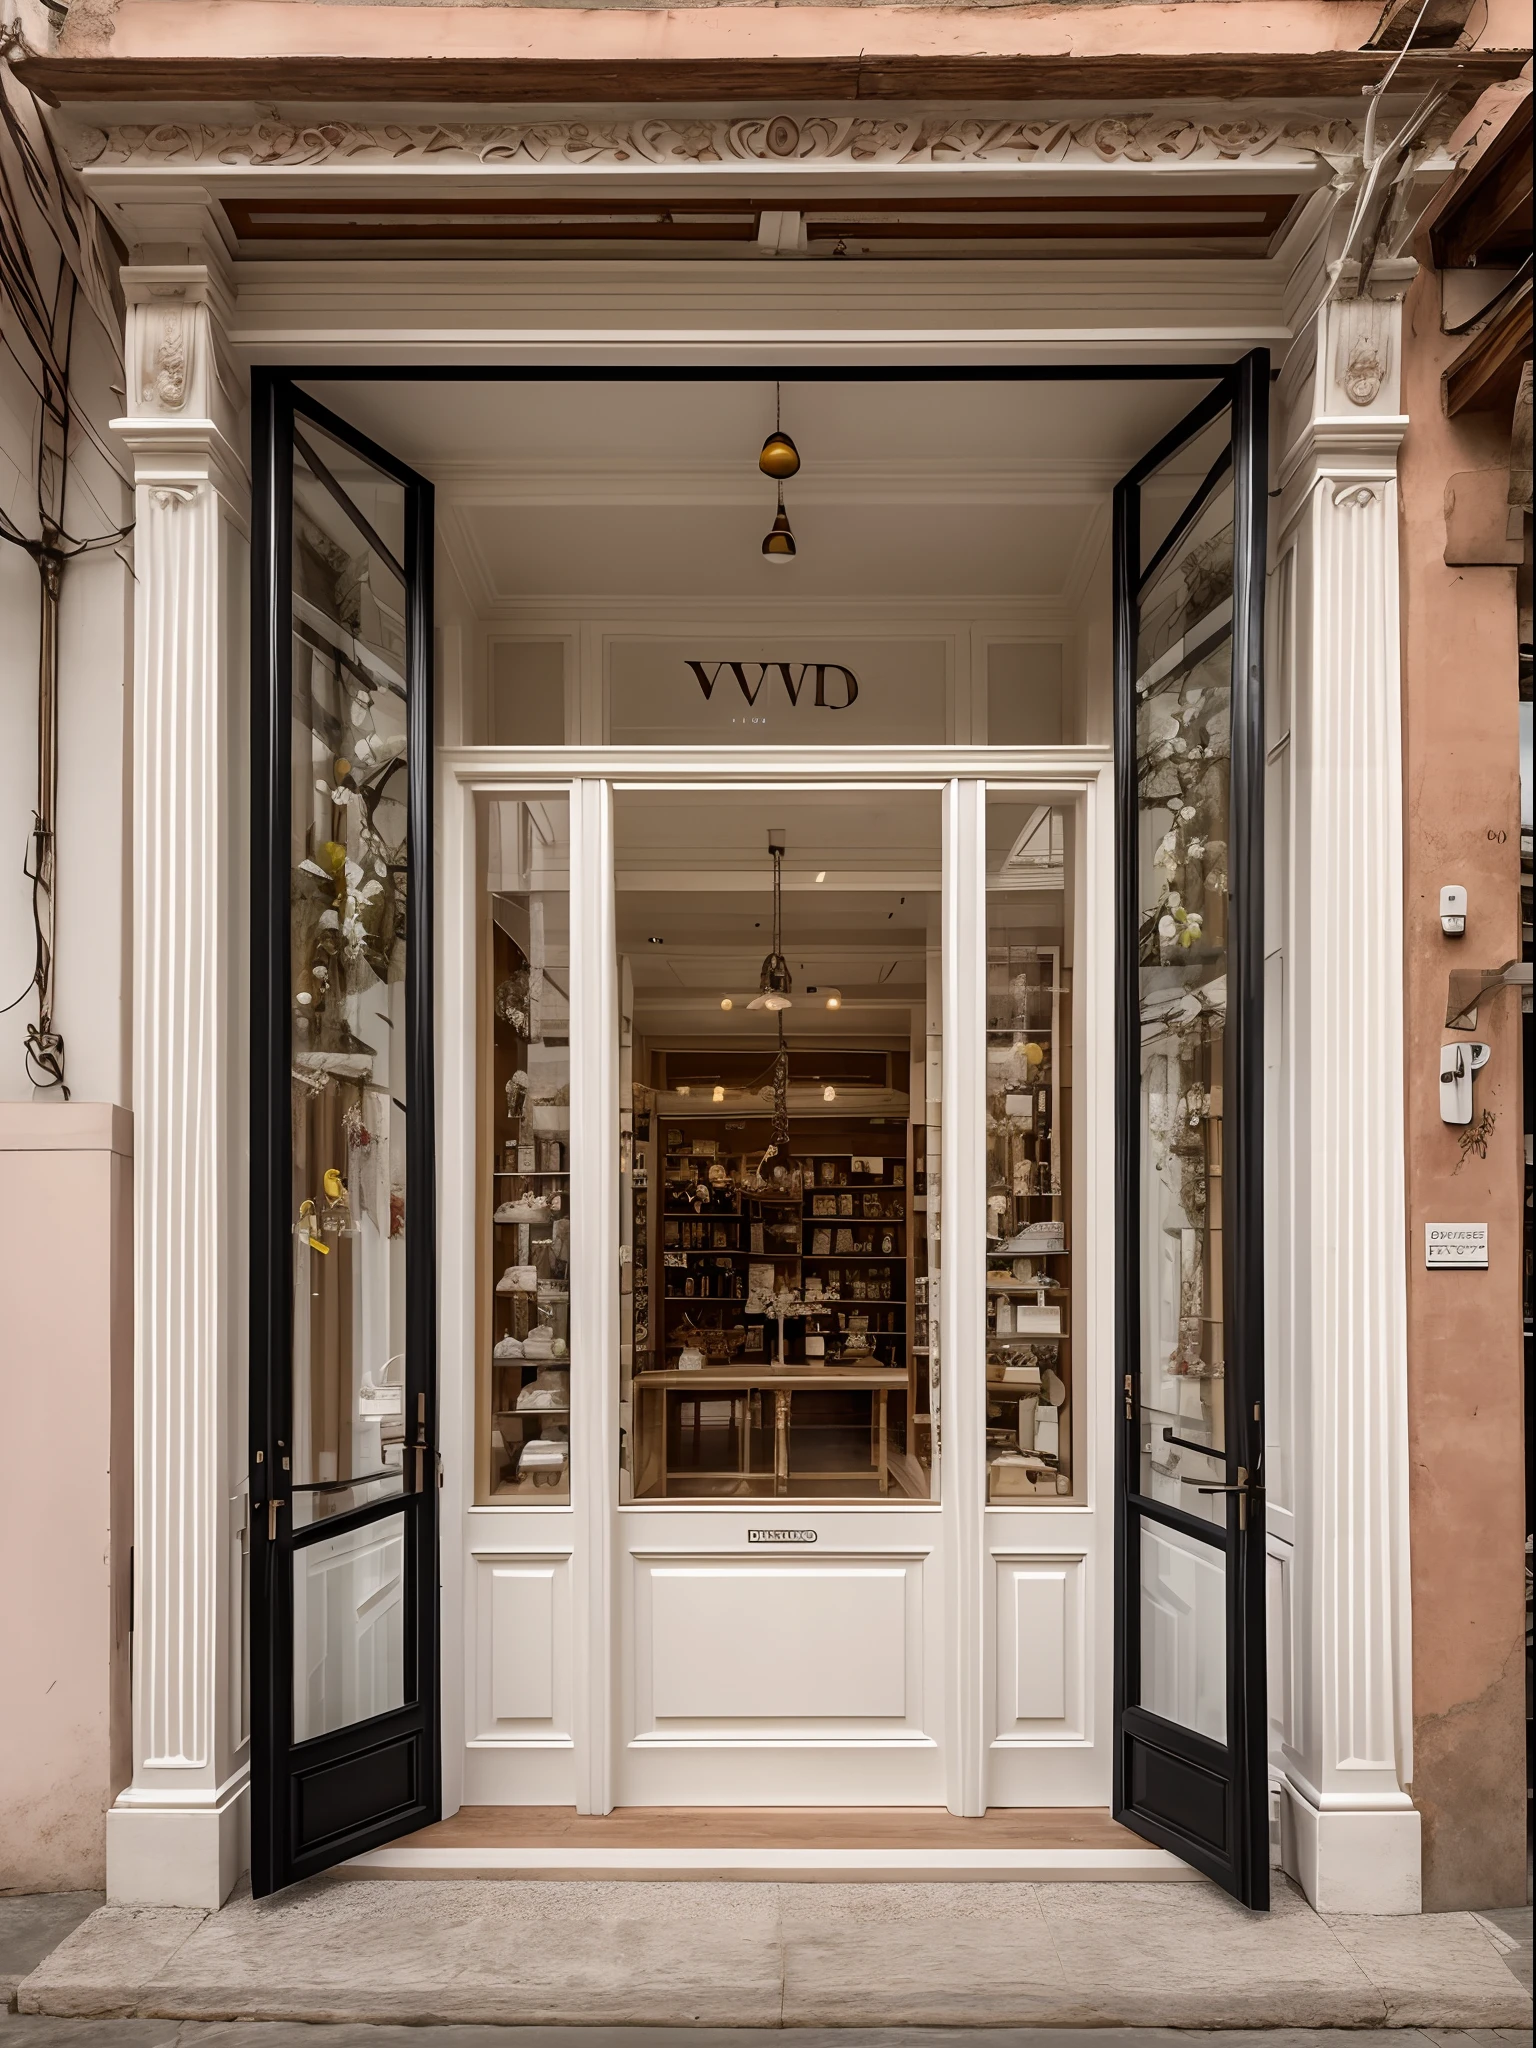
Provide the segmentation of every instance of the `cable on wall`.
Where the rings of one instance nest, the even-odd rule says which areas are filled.
[[[19,21],[0,29],[0,191],[0,339],[36,398],[38,417],[35,471],[36,533],[29,533],[0,507],[0,537],[30,556],[40,576],[36,803],[23,870],[30,883],[35,950],[31,979],[0,1015],[36,995],[37,1017],[26,1025],[24,1055],[28,1075],[37,1089],[56,1089],[69,1100],[64,1042],[54,1023],[57,931],[58,666],[60,600],[66,567],[81,555],[122,545],[133,524],[81,538],[68,531],[67,504],[71,452],[83,430],[126,486],[129,482],[90,419],[75,406],[71,370],[77,311],[82,299],[101,325],[120,363],[122,322],[109,265],[105,222],[62,164],[33,95],[18,106],[10,59],[26,50]]]

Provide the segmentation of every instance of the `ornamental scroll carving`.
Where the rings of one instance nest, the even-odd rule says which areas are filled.
[[[75,132],[72,151],[78,162],[117,166],[221,165],[287,168],[322,165],[463,163],[648,169],[747,164],[921,165],[1218,162],[1288,155],[1343,163],[1357,146],[1354,125],[1255,109],[1241,118],[1215,120],[1196,113],[1140,112],[1089,118],[1006,118],[968,113],[784,114],[728,119],[656,114],[610,121],[536,119],[497,123],[287,122],[274,114],[242,127],[168,122]]]
[[[140,331],[141,357],[140,396],[143,409],[150,412],[172,412],[181,410],[186,402],[188,366],[188,309],[182,291],[154,289],[143,308]]]

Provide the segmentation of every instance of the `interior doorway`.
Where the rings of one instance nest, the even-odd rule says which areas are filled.
[[[1243,1563],[1223,1581],[1237,1602],[1262,1526],[1251,1462],[1222,1480],[1237,1433],[1186,1447],[1220,1505],[1205,1519],[1140,1494],[1132,1324],[1112,1318],[1138,1291],[1134,1187],[1140,863],[1163,873],[1146,830],[1135,706],[1151,687],[1185,690],[1212,786],[1252,766],[1262,528],[1261,362],[1224,373],[793,379],[793,430],[818,458],[787,494],[796,556],[776,552],[778,483],[755,447],[782,396],[768,379],[726,376],[626,378],[348,385],[348,413],[418,455],[399,547],[369,517],[332,529],[385,447],[276,378],[262,515],[294,584],[256,593],[277,622],[257,653],[274,766],[262,786],[347,791],[336,743],[383,684],[359,652],[358,596],[403,576],[415,888],[405,1016],[428,1072],[438,1028],[441,1151],[406,1216],[443,1197],[437,1261],[410,1299],[443,1307],[406,1349],[411,1512],[453,1533],[445,1601],[403,1607],[419,1669],[409,1707],[440,1673],[447,1803],[489,1807],[778,1807],[1170,1805],[1117,1767],[1127,1574],[1115,1566],[1125,1509]],[[1176,1633],[1204,1677],[1256,1702],[1253,1617],[1238,1600],[1222,1637]],[[1197,1731],[1221,1877],[1247,1855],[1215,1804],[1254,1778],[1252,1748]],[[286,1526],[267,1495],[262,1625],[282,1683]],[[336,701],[301,753],[285,723],[299,664],[319,662]],[[269,1462],[289,1448],[283,1342],[253,1379]],[[262,1069],[274,1103],[288,1084],[299,992],[275,992]],[[1145,673],[1134,619],[1163,577],[1184,630]],[[261,1213],[260,1270],[288,1275],[296,1226],[274,1195]],[[1210,1003],[1226,1014],[1213,920],[1189,924],[1176,967],[1215,975]],[[361,1721],[336,1747],[385,1824]],[[287,811],[269,819],[271,901],[288,902]],[[1258,1215],[1248,1164],[1221,1178],[1222,1219]],[[436,550],[440,675],[430,661],[432,484],[445,492]],[[351,454],[306,496],[316,430]],[[1232,875],[1250,878],[1253,805],[1234,812]],[[1245,1007],[1222,1055],[1250,1073],[1257,1032]],[[298,866],[323,882],[333,850],[306,827]],[[1223,1228],[1221,1257],[1252,1272],[1251,1231]],[[1125,507],[1175,507],[1153,547]],[[1227,1374],[1224,1405],[1247,1416],[1245,1384]],[[1166,1732],[1155,1700],[1136,1740]]]

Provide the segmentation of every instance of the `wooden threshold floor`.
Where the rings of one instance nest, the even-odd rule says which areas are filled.
[[[401,1838],[395,1847],[408,1850],[625,1849],[629,1850],[746,1849],[773,1850],[1145,1850],[1144,1840],[1112,1820],[1107,1808],[990,1809],[983,1817],[960,1818],[940,1808],[619,1808],[606,1815],[584,1815],[564,1806],[467,1806],[451,1817]]]

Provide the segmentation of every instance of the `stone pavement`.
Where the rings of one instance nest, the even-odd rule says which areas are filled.
[[[906,2048],[942,2037],[981,2047],[975,2028],[1529,2029],[1532,2000],[1510,1965],[1498,1928],[1466,1913],[1407,1918],[1317,1915],[1282,1881],[1269,1915],[1251,1915],[1210,1885],[531,1882],[360,1880],[327,1876],[257,1905],[242,1891],[217,1915],[181,1909],[100,1907],[19,1985],[20,2014],[111,2022],[112,2033],[38,2034],[35,2039],[187,2047],[213,2041],[277,2046],[286,2030],[158,2027],[157,2022],[252,2020],[553,2028],[549,2042],[642,2042],[627,2029],[837,2029],[837,2048],[856,2048],[850,2029],[902,2029]],[[0,2024],[0,2048],[29,2048],[25,2021]],[[333,2038],[382,2048],[385,2037],[351,2027]],[[691,2031],[690,2048],[716,2037]]]

